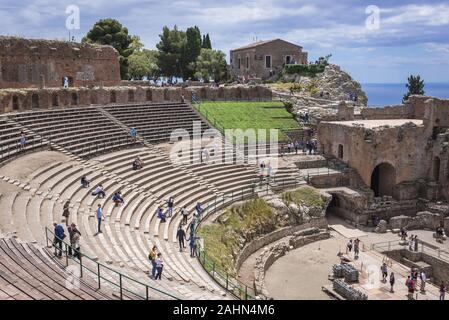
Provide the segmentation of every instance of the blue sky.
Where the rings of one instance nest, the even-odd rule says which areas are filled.
[[[68,37],[66,7],[74,4],[80,8],[80,29],[73,32],[77,40],[81,39],[98,19],[110,17],[115,18],[127,26],[131,34],[139,35],[147,48],[154,48],[162,27],[177,25],[182,29],[197,24],[203,32],[211,34],[212,45],[228,54],[230,49],[252,42],[256,38],[262,40],[281,38],[301,45],[309,54],[310,60],[332,52],[331,62],[338,64],[358,80],[365,83],[391,83],[404,82],[409,74],[420,74],[428,82],[449,82],[449,1],[428,1],[340,0],[336,1],[322,0],[307,1],[293,0],[251,0],[247,1],[225,0],[173,0],[169,1],[141,0],[24,0],[20,1],[0,0],[0,26],[1,34],[36,38],[63,39]],[[365,11],[370,4],[379,8],[379,28],[374,30],[365,26],[370,14]]]

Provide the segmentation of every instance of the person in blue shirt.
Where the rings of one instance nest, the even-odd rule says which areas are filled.
[[[200,238],[193,233],[191,233],[189,239],[188,238],[190,249],[190,255],[192,258],[196,256],[197,241],[196,243],[196,241]]]
[[[101,225],[102,219],[104,219],[103,211],[101,207],[101,204],[98,204],[98,207],[96,211],[96,214],[98,222],[98,230],[97,234],[102,233],[101,229]]]
[[[204,209],[202,208],[202,204],[199,202],[198,201],[195,207],[196,212],[197,214],[198,220],[201,220],[201,214],[203,213]]]
[[[170,197],[167,202],[168,209],[167,210],[166,215],[168,218],[172,216],[173,212],[174,202],[174,198],[172,197]]]
[[[62,225],[57,223],[58,222],[54,222],[54,235],[55,235],[53,244],[55,248],[55,256],[62,257],[62,244],[63,240],[65,237],[65,233],[64,229]],[[57,247],[59,247],[59,249],[58,251]]]
[[[133,126],[130,130],[130,134],[133,140],[136,141],[137,137],[137,131]]]
[[[161,222],[164,223],[166,222],[166,217],[164,213],[163,212],[162,208],[159,206],[156,211],[156,214],[159,219],[161,219]]]
[[[124,201],[122,197],[121,198],[121,194],[120,192],[116,192],[112,198],[112,200],[116,206],[118,206],[124,204]]]

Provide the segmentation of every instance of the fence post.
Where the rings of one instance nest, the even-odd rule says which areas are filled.
[[[80,262],[80,278],[84,277],[83,276],[83,270],[82,259],[81,254],[78,248],[78,254]],[[75,248],[74,250],[76,250]]]
[[[245,300],[248,300],[248,295],[247,290],[248,288],[245,284]]]
[[[149,300],[149,290],[147,285],[146,288],[146,300]]]
[[[120,300],[123,300],[123,296],[122,283],[122,275],[120,272],[119,277],[120,293]]]
[[[212,276],[214,279],[215,273],[215,261],[213,262],[212,271]]]
[[[48,236],[48,229],[46,226],[45,230],[46,238],[46,244],[48,248],[49,246],[49,244],[48,239],[49,241]]]
[[[229,279],[229,275],[230,274],[226,273],[226,289],[227,293],[229,290],[228,289]]]
[[[97,263],[97,268],[98,284],[98,289],[101,289],[101,282],[100,269],[100,265],[101,264]]]

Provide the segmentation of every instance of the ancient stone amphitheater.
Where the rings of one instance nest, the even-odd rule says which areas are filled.
[[[220,196],[226,204],[224,194],[245,198],[254,192],[254,181],[258,178],[256,166],[247,164],[200,164],[171,161],[169,138],[173,129],[184,129],[191,134],[193,121],[201,123],[203,131],[211,127],[188,103],[139,103],[137,104],[43,109],[4,114],[0,116],[0,264],[0,299],[220,299],[233,297],[203,269],[198,259],[190,257],[187,251],[179,252],[175,234],[182,218],[176,210],[174,216],[161,224],[154,211],[171,196],[175,197],[176,209],[186,205],[191,214],[196,203],[200,200],[204,205]],[[81,265],[77,259],[54,258],[52,244],[53,221],[61,222],[64,202],[70,201],[70,223],[75,222],[82,235],[81,246],[83,255]],[[151,280],[148,275],[150,268],[148,253],[155,244],[164,255],[165,267],[162,281]],[[284,185],[295,184],[301,180],[295,170],[288,168],[279,168],[276,180]],[[95,211],[98,204],[102,205],[106,217],[102,227],[104,233],[95,235],[97,226]],[[110,198],[115,191],[121,191],[125,201],[125,206],[116,207]],[[103,200],[90,195],[97,184],[102,184],[107,195]],[[144,162],[144,168],[135,172],[130,164],[138,155]],[[27,141],[24,151],[17,147],[22,132],[26,135]],[[91,182],[90,188],[83,188],[79,180],[86,175]],[[135,127],[138,133],[137,140],[132,140],[129,134],[131,127]],[[191,158],[200,149],[196,148],[180,157]],[[81,276],[79,283],[73,284],[74,273]],[[245,150],[232,150],[234,157]],[[234,148],[223,141],[223,148]]]

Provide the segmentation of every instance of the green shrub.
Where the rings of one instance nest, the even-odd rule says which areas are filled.
[[[275,230],[274,210],[262,199],[254,199],[241,204],[235,205],[226,210],[218,219],[216,223],[204,226],[200,228],[198,234],[204,239],[205,249],[208,259],[214,261],[217,268],[235,276],[235,258],[234,253],[240,250],[239,246],[242,239],[244,239],[246,243],[252,241],[255,236]]]
[[[304,186],[292,191],[287,191],[282,193],[282,197],[283,201],[287,204],[294,203],[298,205],[305,205],[309,207],[319,207],[324,209],[325,203],[320,194],[315,188],[308,186]]]
[[[287,74],[297,74],[305,76],[315,76],[316,74],[324,72],[326,65],[322,64],[318,64],[304,65],[297,64],[295,65],[286,65],[284,68],[284,72]]]

